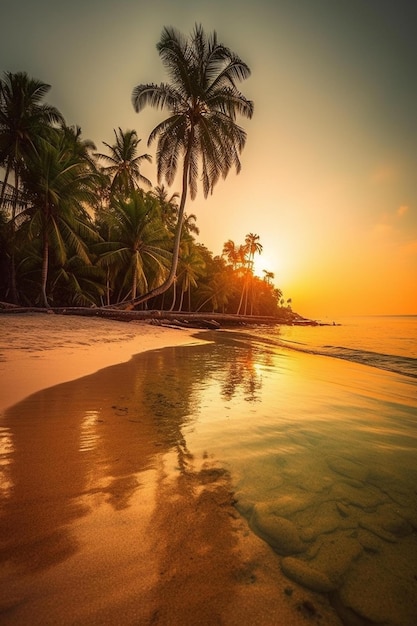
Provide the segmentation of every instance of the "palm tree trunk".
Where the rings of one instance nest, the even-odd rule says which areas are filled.
[[[180,301],[178,309],[180,311],[182,311],[184,296],[184,291],[182,288],[181,291]]]
[[[241,295],[237,311],[237,313],[235,314],[239,315],[240,313],[243,302],[244,295],[245,291],[245,288],[246,284],[244,279],[243,288],[241,294]]]
[[[200,304],[196,310],[197,313],[200,312],[200,311],[203,307],[204,306],[214,297],[211,295],[205,300],[204,300],[202,304]]]
[[[176,298],[176,288],[177,282],[178,281],[174,280],[173,287],[173,297],[171,305],[169,310],[170,312],[174,310],[175,306]]]
[[[49,251],[49,244],[46,233],[45,235],[43,249],[42,270],[41,292],[43,303],[46,308],[49,308],[49,304],[47,298],[46,289],[48,273]]]
[[[0,196],[0,209],[3,205],[4,197],[8,179],[10,172],[10,164],[8,161],[7,166],[5,171],[5,175],[4,179]]]
[[[131,292],[132,296],[131,299],[132,303],[133,303],[136,297],[137,283],[137,269],[136,258],[135,260],[135,264],[133,272],[132,283],[132,287]]]
[[[237,312],[237,314],[240,314],[243,303],[244,299],[245,301],[245,305],[244,314],[246,315],[247,300],[248,282],[248,277],[249,269],[247,268],[243,282],[244,282],[240,300],[239,305]]]
[[[109,305],[110,305],[110,281],[109,270],[107,267],[106,282],[106,304]]]
[[[13,304],[18,304],[17,284],[16,277],[15,250],[15,222],[17,207],[18,193],[19,177],[18,168],[16,164],[15,175],[15,185],[14,196],[12,202],[11,230],[11,257],[10,266],[11,270],[10,274],[11,286],[11,294]]]

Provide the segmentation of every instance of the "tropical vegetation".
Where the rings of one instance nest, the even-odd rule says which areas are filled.
[[[154,187],[142,171],[143,164],[152,160],[151,155],[140,150],[140,138],[135,130],[114,129],[114,144],[103,142],[105,150],[99,153],[92,142],[83,138],[79,127],[68,127],[61,112],[45,102],[50,86],[21,72],[6,72],[0,80],[0,220],[0,301],[26,306],[51,307],[88,306],[130,307],[182,311],[200,311],[274,316],[288,306],[280,289],[273,284],[274,274],[265,269],[263,279],[254,274],[254,258],[263,252],[259,235],[250,232],[242,244],[226,241],[221,255],[216,256],[197,240],[199,233],[195,215],[185,213],[187,196],[196,197],[198,179],[202,181],[204,196],[210,194],[220,177],[225,178],[232,167],[240,171],[240,153],[245,143],[246,133],[236,122],[237,114],[251,118],[254,105],[237,90],[236,83],[249,76],[249,68],[239,57],[217,41],[216,33],[207,36],[199,25],[188,40],[172,28],[165,28],[157,48],[171,80],[168,84],[139,85],[133,89],[133,105],[138,112],[147,104],[169,111],[169,116],[151,131],[149,145],[156,141],[156,161],[158,185]],[[167,190],[176,182],[179,171],[181,194]]]

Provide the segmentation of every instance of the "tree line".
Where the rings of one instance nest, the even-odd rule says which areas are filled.
[[[150,133],[148,145],[156,141],[157,187],[141,173],[143,163],[152,161],[151,155],[141,151],[139,138],[135,130],[114,129],[114,142],[104,143],[105,151],[98,152],[93,142],[84,139],[79,126],[68,126],[59,110],[45,102],[50,86],[21,72],[5,72],[0,82],[0,165],[4,173],[0,191],[0,300],[26,306],[117,306],[262,315],[275,315],[284,302],[281,291],[273,285],[273,273],[265,271],[262,279],[253,274],[254,257],[263,251],[258,236],[250,232],[241,246],[227,240],[221,256],[215,256],[195,238],[199,234],[195,216],[185,212],[187,196],[195,198],[199,181],[206,197],[221,177],[225,178],[232,167],[240,171],[240,153],[246,142],[246,133],[236,122],[237,114],[251,118],[254,105],[239,92],[235,84],[250,75],[249,68],[238,56],[217,41],[216,32],[208,37],[198,25],[188,39],[172,28],[164,28],[157,50],[171,79],[170,83],[137,85],[132,94],[133,106],[138,113],[148,104],[169,113]],[[179,174],[182,192],[170,194],[168,190]]]

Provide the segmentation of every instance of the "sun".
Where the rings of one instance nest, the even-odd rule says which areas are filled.
[[[274,272],[274,264],[270,259],[262,254],[260,255],[255,255],[254,262],[254,275],[261,278],[265,278],[265,272]]]

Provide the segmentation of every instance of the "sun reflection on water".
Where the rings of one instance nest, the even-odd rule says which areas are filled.
[[[13,486],[13,482],[10,477],[9,473],[11,461],[14,449],[11,431],[6,427],[0,427],[0,492],[3,498],[7,498],[8,497]]]
[[[94,449],[96,445],[98,437],[97,428],[97,424],[99,417],[99,410],[87,410],[84,415],[81,425],[80,442],[80,446],[79,448],[80,452],[85,452],[90,451]]]

